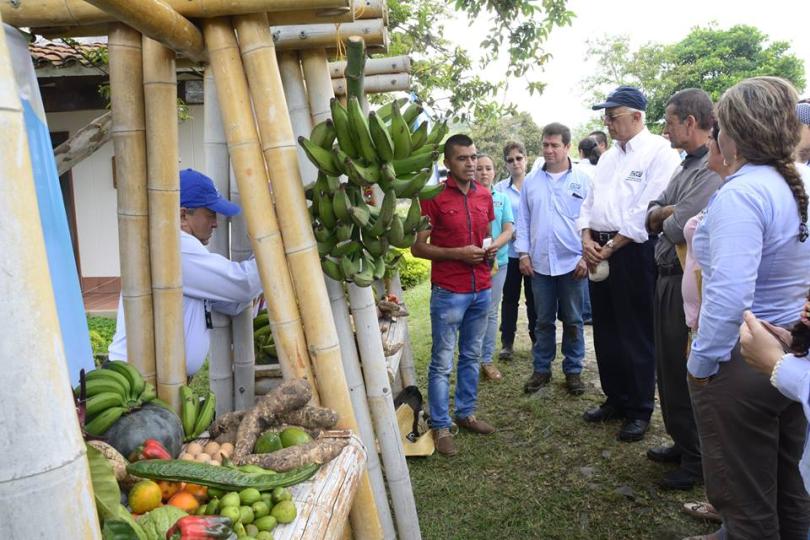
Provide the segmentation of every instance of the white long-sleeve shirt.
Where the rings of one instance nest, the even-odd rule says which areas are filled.
[[[601,156],[594,173],[591,190],[583,203],[578,224],[580,230],[587,228],[602,232],[615,231],[637,243],[645,242],[648,238],[645,223],[647,208],[650,201],[658,197],[664,189],[681,161],[679,155],[663,137],[651,133],[645,128],[627,142],[624,149],[617,142]]]
[[[206,324],[206,310],[213,310],[229,315],[236,315],[246,308],[263,290],[254,258],[241,262],[234,262],[218,254],[212,253],[194,236],[181,231],[180,236],[181,262],[182,267],[184,328],[186,361],[188,375],[192,375],[200,369],[208,353],[210,342],[209,329]],[[127,360],[126,333],[123,304],[119,299],[116,332],[108,351],[110,359]]]

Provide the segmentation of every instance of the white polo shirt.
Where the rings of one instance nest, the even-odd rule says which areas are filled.
[[[220,312],[229,315],[236,315],[245,309],[263,291],[255,259],[251,259],[241,262],[234,262],[218,254],[212,253],[193,235],[180,231],[180,241],[183,287],[184,328],[187,375],[192,375],[200,369],[209,351],[210,337],[206,322],[206,309]],[[119,298],[116,333],[109,348],[109,358],[113,360],[127,360],[126,335],[123,305]]]
[[[659,196],[666,186],[681,162],[679,155],[663,137],[651,133],[645,128],[627,142],[624,149],[615,140],[612,147],[601,156],[595,170],[590,191],[582,206],[578,225],[580,230],[587,228],[602,232],[615,231],[637,243],[645,242],[648,238],[645,221],[648,203]]]

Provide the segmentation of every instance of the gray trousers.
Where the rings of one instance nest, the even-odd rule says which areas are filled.
[[[702,476],[700,444],[687,383],[687,371],[686,367],[689,332],[685,319],[681,289],[682,275],[665,276],[659,275],[656,283],[654,309],[654,334],[657,381],[661,410],[666,430],[681,453],[681,468],[698,477]]]
[[[706,492],[709,500],[719,512],[731,540],[807,540],[810,527],[810,501],[798,469],[798,463],[802,454],[807,424],[800,404],[787,399],[771,385],[767,377],[747,365],[741,357],[738,344],[732,353],[730,361],[721,362],[719,372],[705,385],[689,383],[701,444]]]

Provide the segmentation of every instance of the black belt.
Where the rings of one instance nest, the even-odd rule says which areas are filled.
[[[658,265],[658,275],[663,277],[672,276],[683,275],[683,270],[679,263],[673,263],[675,264],[663,265]]]
[[[591,230],[591,235],[592,239],[598,243],[603,246],[611,239],[615,237],[618,233],[618,231],[614,231],[604,232],[599,231]]]

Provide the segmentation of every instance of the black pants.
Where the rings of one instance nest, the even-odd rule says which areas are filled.
[[[615,252],[609,259],[609,278],[600,282],[589,282],[592,307],[594,345],[602,388],[608,403],[624,413],[628,418],[649,421],[654,406],[655,374],[653,331],[653,299],[656,276],[656,268],[653,255],[656,238],[643,243],[630,243]]]
[[[522,275],[519,270],[519,258],[509,258],[506,277],[502,295],[501,322],[501,342],[504,347],[511,347],[514,342],[516,332],[521,286],[523,287],[528,319],[528,330],[531,341],[535,341],[535,330],[537,317],[535,312],[531,281],[531,277]]]
[[[689,332],[685,322],[681,284],[683,275],[664,275],[659,271],[656,285],[654,309],[654,334],[657,381],[661,410],[666,430],[681,453],[681,468],[697,476],[702,476],[702,470],[699,439],[688,388],[686,367]]]

